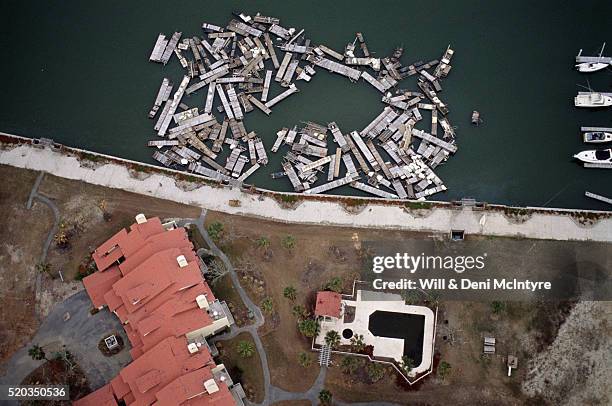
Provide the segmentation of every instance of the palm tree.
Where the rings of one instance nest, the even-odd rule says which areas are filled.
[[[34,344],[30,347],[28,351],[28,355],[34,360],[40,361],[41,360],[47,360],[46,355],[44,349],[36,344]]]
[[[441,361],[438,367],[438,375],[443,381],[448,374],[449,374],[452,367],[451,366],[448,362],[444,361]]]
[[[262,236],[256,240],[256,242],[257,246],[264,249],[265,251],[270,245],[270,241],[267,237],[263,236]]]
[[[319,392],[318,398],[321,404],[324,405],[331,405],[332,403],[332,395],[330,391],[326,389],[324,389]]]
[[[344,356],[341,362],[341,367],[343,372],[346,374],[350,375],[354,373],[359,367],[359,361],[356,357],[350,356]]]
[[[243,340],[238,342],[237,346],[237,350],[239,354],[242,358],[249,358],[253,356],[255,352],[255,348],[252,342]]]
[[[224,228],[223,224],[217,221],[212,223],[208,226],[208,227],[207,231],[213,241],[218,241]]]
[[[298,361],[299,365],[305,368],[309,367],[312,363],[312,358],[308,353],[304,352],[300,352],[298,356]]]
[[[292,301],[295,301],[296,299],[296,291],[295,287],[291,286],[288,286],[284,288],[284,292],[283,293],[284,297]]]
[[[49,263],[45,263],[41,262],[37,264],[36,265],[36,270],[41,273],[45,273],[49,274],[51,271],[51,266]]]
[[[266,313],[270,314],[272,313],[274,309],[273,307],[273,303],[271,298],[267,297],[261,303],[262,310]]]
[[[318,321],[314,319],[307,319],[300,321],[298,324],[298,328],[299,330],[304,336],[309,337],[313,337],[317,335],[319,331],[320,327]]]
[[[405,372],[405,373],[410,374],[411,370],[415,367],[415,363],[413,359],[405,355],[404,355],[400,364],[401,369]]]
[[[304,307],[305,306],[299,305],[294,305],[292,309],[292,312],[295,317],[299,320],[306,319],[309,315],[309,314]]]
[[[325,289],[333,291],[339,293],[342,291],[343,283],[342,279],[338,277],[334,277],[325,285]]]
[[[364,336],[359,334],[355,334],[350,340],[350,344],[352,348],[353,352],[360,352],[364,350],[366,346],[364,340]]]
[[[325,343],[331,347],[332,348],[336,348],[340,343],[340,336],[338,332],[334,330],[331,330],[326,333],[325,339]]]
[[[290,250],[294,248],[296,243],[296,241],[295,237],[291,235],[287,235],[281,240],[281,244],[285,249]]]
[[[382,379],[385,375],[385,367],[381,364],[377,362],[370,362],[367,367],[367,371],[368,375],[372,382],[377,382]]]

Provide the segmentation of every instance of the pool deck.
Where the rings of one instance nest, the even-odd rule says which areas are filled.
[[[321,331],[315,340],[315,344],[324,345],[325,336],[328,331],[335,330],[341,335],[340,345],[350,345],[350,339],[342,338],[342,330],[351,329],[353,333],[363,335],[365,344],[374,346],[373,357],[391,358],[400,363],[404,352],[404,339],[374,336],[368,328],[370,315],[377,311],[383,311],[421,315],[425,317],[424,326],[424,332],[421,363],[411,370],[411,376],[426,372],[431,368],[434,341],[435,337],[435,314],[429,307],[407,305],[400,295],[378,292],[357,290],[356,295],[356,300],[342,300],[343,307],[350,306],[355,307],[355,319],[349,323],[345,323],[343,319],[327,319],[321,322]]]

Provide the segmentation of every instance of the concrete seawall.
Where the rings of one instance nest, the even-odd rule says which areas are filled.
[[[276,199],[283,195],[268,191],[253,193],[243,191],[238,187],[212,185],[200,177],[188,175],[190,180],[203,182],[185,187],[185,181],[176,181],[176,174],[186,174],[136,162],[71,148],[35,147],[29,139],[15,137],[19,144],[1,143],[0,164],[47,172],[56,176],[193,205],[230,214],[242,215],[290,223],[315,224],[356,227],[396,229],[437,233],[447,233],[453,230],[463,230],[467,234],[561,240],[573,240],[612,241],[612,213],[605,212],[531,208],[511,208],[503,206],[492,206],[485,210],[474,210],[470,208],[454,208],[448,203],[437,203],[425,209],[410,209],[408,205],[363,198],[358,210],[347,210],[347,200],[353,204],[358,199],[341,197],[310,199],[297,196],[298,202],[293,208],[282,208]],[[240,206],[234,207],[229,205],[230,200],[240,200]],[[83,154],[90,155],[89,159],[83,158]],[[4,137],[14,137],[7,134],[0,134]]]

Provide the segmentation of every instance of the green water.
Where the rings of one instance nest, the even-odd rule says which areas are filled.
[[[541,206],[610,209],[603,204],[583,197],[585,190],[612,196],[612,170],[586,170],[570,159],[573,153],[589,147],[580,142],[579,125],[612,126],[612,109],[599,111],[577,111],[571,99],[588,78],[594,90],[612,92],[612,69],[586,76],[573,71],[573,58],[580,47],[593,55],[605,40],[610,42],[608,54],[612,54],[612,1],[561,2],[557,1],[380,1],[289,2],[285,1],[164,1],[131,2],[107,1],[20,2],[4,0],[0,6],[2,97],[0,104],[0,130],[33,137],[49,137],[64,144],[151,163],[152,150],[144,145],[156,136],[147,115],[164,75],[179,83],[183,71],[175,57],[167,67],[147,61],[158,32],[182,31],[186,35],[199,35],[201,21],[225,25],[235,10],[281,17],[282,26],[304,28],[314,43],[323,43],[339,51],[361,30],[371,51],[385,57],[400,43],[405,49],[402,63],[439,58],[449,43],[456,50],[451,73],[443,83],[442,98],[451,106],[450,121],[457,127],[459,152],[436,171],[450,190],[432,197],[443,200],[470,197],[489,202]],[[275,106],[271,118],[258,111],[247,114],[246,129],[256,131],[270,148],[278,129],[309,120],[325,123],[335,120],[344,132],[361,129],[384,108],[378,92],[363,80],[354,85],[343,77],[319,70],[310,83],[296,82],[301,91]],[[271,162],[247,180],[263,188],[290,190],[288,179],[271,180],[268,173],[280,170],[281,153],[271,155]],[[486,123],[478,129],[469,125],[470,111],[479,109]],[[182,100],[189,105],[202,107],[205,94],[201,91]],[[405,79],[400,87],[417,89],[413,79]],[[341,193],[356,193],[347,187]],[[271,95],[281,91],[273,87]]]

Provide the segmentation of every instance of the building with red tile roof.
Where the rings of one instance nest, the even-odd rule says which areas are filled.
[[[315,316],[320,317],[329,317],[340,318],[342,313],[342,304],[341,295],[338,293],[330,291],[321,291],[317,293],[315,309]]]
[[[102,405],[116,405],[120,399],[127,405],[241,405],[244,393],[240,385],[234,385],[224,366],[215,364],[206,338],[230,326],[234,321],[226,304],[217,300],[203,277],[203,265],[195,253],[185,229],[163,224],[158,218],[147,219],[139,214],[136,223],[127,230],[120,231],[96,249],[92,256],[99,271],[84,278],[83,282],[94,306],[101,309],[105,307],[114,312],[123,324],[132,348],[130,352],[133,360],[109,384],[74,403],[79,406]]]

